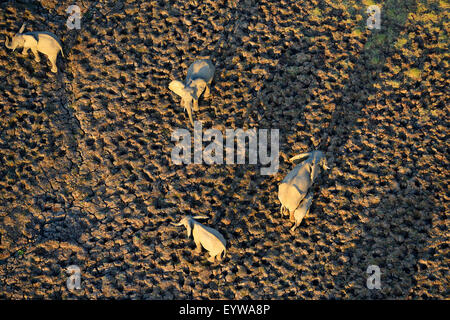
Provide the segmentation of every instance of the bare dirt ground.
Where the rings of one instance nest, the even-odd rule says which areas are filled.
[[[257,1],[253,0],[233,1],[76,1],[83,14],[80,31],[66,28],[67,8],[73,1],[49,1],[12,1],[0,3],[0,39],[13,36],[25,21],[28,31],[48,30],[60,36],[66,58],[58,58],[59,74],[53,75],[45,55],[40,62],[0,45],[0,298],[89,299],[119,298],[160,299],[449,299],[448,191],[449,187],[448,103],[449,73],[449,5],[447,1],[381,0],[381,30],[367,30],[365,8],[374,1]],[[211,57],[217,70],[209,99],[200,99],[200,111],[194,115],[206,128],[229,129],[241,128],[280,129],[280,170],[273,176],[261,176],[259,165],[173,165],[171,133],[178,128],[191,128],[179,100],[167,87],[171,80],[184,78],[188,66],[198,57]],[[294,233],[289,232],[292,223],[279,214],[278,184],[294,165],[287,160],[295,154],[317,149],[325,151],[331,170],[322,173],[313,188],[315,198],[309,215]],[[186,214],[210,216],[204,223],[219,230],[228,241],[228,252],[222,264],[209,264],[206,252],[196,256],[192,239],[187,239],[185,230],[169,225]],[[68,265],[80,266],[82,289],[71,292],[66,287]],[[381,272],[381,290],[366,288],[368,265],[379,265]]]

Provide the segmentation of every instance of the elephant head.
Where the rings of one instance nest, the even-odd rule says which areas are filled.
[[[18,47],[24,46],[23,45],[25,40],[24,39],[22,35],[23,32],[26,24],[24,23],[17,34],[12,38],[11,43],[9,43],[9,39],[6,36],[5,45],[8,49],[12,49],[13,51]]]
[[[313,152],[303,153],[295,156],[290,159],[291,162],[295,160],[301,159],[305,157],[308,157],[307,164],[310,166],[311,178],[313,181],[317,175],[317,169],[319,166],[326,170],[330,169],[328,165],[327,159],[322,151],[311,151]]]
[[[196,221],[193,219],[208,219],[208,217],[204,216],[196,216],[194,217],[190,216],[186,216],[181,219],[179,223],[171,223],[172,225],[177,226],[184,226],[186,229],[188,238],[191,236],[192,232],[193,225]]]
[[[198,79],[191,81],[185,86],[181,81],[176,80],[172,81],[169,85],[169,89],[181,97],[181,104],[188,113],[189,119],[193,127],[194,125],[192,115],[192,109],[197,110],[198,108],[198,101],[199,97],[205,89],[207,84],[205,80],[201,79]]]

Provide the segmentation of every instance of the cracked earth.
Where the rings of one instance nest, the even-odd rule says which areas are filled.
[[[12,1],[0,3],[0,38],[12,37],[26,21],[26,31],[50,30],[62,40],[65,58],[58,56],[58,74],[53,74],[44,55],[40,63],[0,45],[0,298],[5,299],[400,299],[449,299],[448,178],[448,55],[449,7],[445,1],[379,1],[383,18],[381,30],[367,30],[365,8],[373,1],[251,1],[77,1],[82,13],[81,30],[69,30],[66,26],[68,1]],[[258,165],[173,165],[171,133],[178,128],[191,128],[177,97],[166,88],[171,80],[184,78],[189,65],[198,57],[209,57],[217,67],[209,99],[199,99],[200,110],[193,115],[207,129],[280,129],[280,168],[276,175],[262,176]],[[331,169],[321,173],[313,187],[314,199],[310,212],[295,233],[288,232],[293,223],[279,214],[278,184],[293,166],[288,160],[292,155],[316,149],[324,151]],[[220,231],[227,241],[227,255],[222,263],[208,263],[206,251],[196,256],[194,240],[186,238],[186,231],[169,225],[187,214],[210,216],[204,223]],[[67,290],[67,266],[76,265],[81,268],[81,290]],[[368,265],[381,267],[381,290],[369,290],[366,285]]]

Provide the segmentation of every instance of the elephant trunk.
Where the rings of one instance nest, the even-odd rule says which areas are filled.
[[[171,224],[175,226],[179,226],[184,225],[180,222],[181,223],[175,223],[171,222]]]
[[[192,110],[193,100],[191,95],[189,98],[185,98],[184,100],[185,104],[184,108],[187,110],[189,119],[193,127],[194,127],[194,124],[192,116]]]
[[[7,36],[6,38],[5,42],[5,46],[9,49],[14,49],[11,47],[13,46],[9,44],[9,40]]]

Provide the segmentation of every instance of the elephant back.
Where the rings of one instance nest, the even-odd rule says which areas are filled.
[[[50,32],[44,31],[31,31],[33,32],[28,32],[24,33],[24,35],[28,35],[32,36],[38,41],[39,41],[39,37],[43,35],[46,36],[48,36],[54,39],[59,45],[62,50],[62,44],[56,35]]]
[[[209,251],[214,251],[221,247],[220,242],[223,247],[226,247],[226,241],[222,235],[221,233],[214,229],[201,224],[197,224],[194,228],[194,237],[198,236],[202,243],[203,247]]]
[[[204,59],[202,60],[198,60],[191,64],[189,68],[188,67],[186,82],[187,84],[191,81],[199,78],[205,80],[206,82],[210,82],[214,76],[215,68],[210,59]]]

